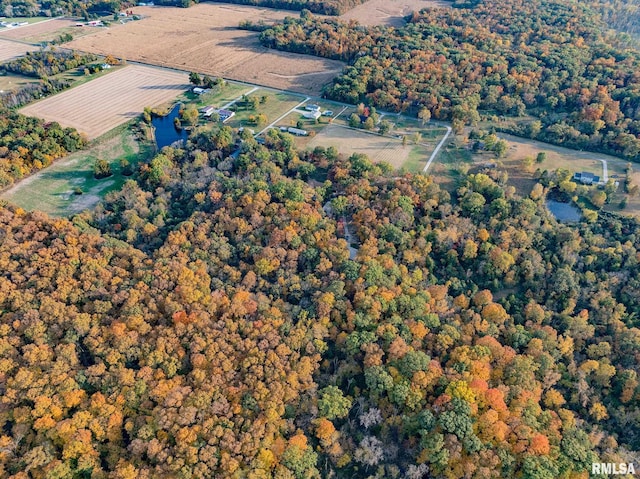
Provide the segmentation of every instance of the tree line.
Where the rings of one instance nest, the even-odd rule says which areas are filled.
[[[57,122],[47,123],[40,119],[26,116],[13,111],[0,109],[0,189],[9,186],[18,180],[48,166],[55,160],[81,148],[86,145],[86,139],[74,129],[61,127]]]
[[[74,51],[60,50],[49,48],[49,49],[32,52],[28,52],[23,56],[11,61],[6,62],[0,65],[0,70],[37,78],[44,79],[51,76],[86,65],[97,60],[99,56],[92,54],[85,54]]]

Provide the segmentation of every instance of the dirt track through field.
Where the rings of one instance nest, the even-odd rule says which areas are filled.
[[[55,121],[66,127],[73,127],[87,135],[90,140],[141,114],[145,106],[153,107],[172,99],[189,88],[187,74],[170,70],[138,65],[130,65],[72,89],[32,104],[20,110],[23,114],[42,118],[48,121]]]
[[[135,21],[101,30],[68,43],[67,47],[100,54],[111,54],[131,60],[203,73],[308,94],[319,94],[323,86],[332,80],[345,64],[341,62],[304,55],[274,51],[263,47],[259,43],[257,33],[236,29],[241,20],[262,21],[268,24],[292,15],[292,12],[248,6],[210,4],[202,3],[187,9],[168,7],[133,7],[134,13],[145,16],[143,20]]]
[[[29,51],[33,51],[37,50],[37,47],[21,43],[11,41],[0,38],[0,63],[23,55]]]

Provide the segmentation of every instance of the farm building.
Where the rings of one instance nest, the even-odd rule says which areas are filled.
[[[292,127],[289,127],[287,130],[288,132],[297,136],[307,136],[308,134],[309,133],[305,130]]]
[[[581,183],[587,185],[600,184],[600,177],[591,173],[587,172],[579,172],[574,174],[573,180]]]
[[[211,90],[199,87],[194,87],[193,89],[192,87],[192,92],[198,95],[201,95],[209,92]]]
[[[212,106],[206,106],[202,108],[201,107],[200,112],[206,117],[210,117],[216,110],[216,108]]]
[[[310,104],[305,106],[305,109],[308,111],[316,112],[317,111],[319,112],[320,110],[320,106],[315,104]]]
[[[320,111],[316,110],[317,111],[310,111],[303,113],[303,116],[308,119],[317,120],[321,115]]]

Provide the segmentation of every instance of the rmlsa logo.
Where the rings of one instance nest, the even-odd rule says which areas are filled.
[[[592,463],[592,467],[591,474],[594,475],[635,475],[635,468],[633,463]]]

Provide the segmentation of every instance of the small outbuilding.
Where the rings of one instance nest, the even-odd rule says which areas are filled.
[[[297,128],[291,127],[290,127],[286,130],[290,133],[297,136],[307,136],[308,134],[309,133],[305,130]]]

